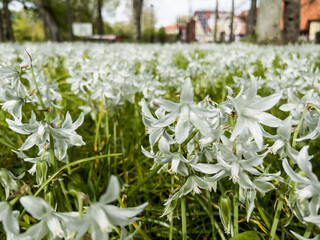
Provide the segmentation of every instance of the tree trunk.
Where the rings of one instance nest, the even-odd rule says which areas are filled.
[[[150,42],[153,43],[154,43],[154,7],[151,3],[151,31]]]
[[[217,42],[217,35],[218,25],[218,21],[219,15],[218,17],[219,12],[218,14],[219,8],[219,0],[216,0],[216,5],[215,14],[215,18],[214,33],[214,42]]]
[[[231,18],[230,31],[229,42],[232,42],[233,40],[233,30],[234,16],[234,0],[232,0],[232,7]]]
[[[271,42],[276,43],[280,43],[281,39],[280,23],[281,15],[281,6],[282,0],[260,0],[259,12],[258,12],[256,32],[258,42],[263,43],[267,43]]]
[[[255,31],[255,24],[257,4],[257,0],[252,0],[251,3],[251,7],[248,15],[246,19],[246,35],[247,37],[251,37],[254,36]]]
[[[3,25],[2,22],[3,24],[2,17],[2,11],[0,8],[0,42],[4,42],[3,26]]]
[[[4,34],[3,33],[5,40],[14,42],[15,40],[13,32],[11,17],[11,14],[9,8],[8,9],[9,0],[3,0],[2,18]]]
[[[49,27],[46,20],[45,21],[45,17],[43,14],[43,27],[44,37],[47,42],[50,38],[49,29]]]
[[[44,32],[46,32],[46,26],[47,26],[49,30],[50,36],[51,41],[56,42],[58,42],[62,40],[57,23],[54,17],[53,13],[49,0],[40,0],[39,5],[38,7],[43,18],[44,26]]]
[[[143,0],[132,0],[133,10],[133,20],[134,30],[133,39],[136,43],[137,42],[141,40],[141,20],[142,14]]]
[[[300,0],[284,0],[284,12],[283,19],[284,23],[283,36],[283,42],[287,44],[288,43],[294,43],[298,40],[300,32]]]
[[[98,34],[101,35],[105,34],[104,33],[103,25],[102,12],[102,0],[98,0],[97,3],[97,13],[98,11],[97,26]]]
[[[70,4],[70,0],[66,0],[66,4],[67,16],[67,22],[69,34],[70,41],[73,41],[73,37],[72,24],[72,10]]]

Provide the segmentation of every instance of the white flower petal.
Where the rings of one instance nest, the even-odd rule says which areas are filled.
[[[250,119],[246,119],[247,125],[249,129],[250,133],[251,133],[256,143],[260,150],[261,148],[262,150],[263,140],[263,136],[262,132],[261,127],[256,121]]]
[[[162,99],[155,99],[154,102],[166,111],[168,112],[172,112],[178,110],[176,109],[180,108],[180,104],[178,103],[173,102],[168,100]]]
[[[189,135],[190,128],[189,115],[189,110],[188,106],[183,106],[182,109],[179,119],[176,126],[175,127],[175,139],[178,144],[180,144],[184,142],[184,140],[186,140]]]
[[[110,178],[107,189],[106,193],[103,194],[100,198],[99,202],[105,204],[107,204],[116,200],[120,194],[120,185],[119,181],[116,176],[113,176],[113,174]]]
[[[181,103],[189,103],[193,102],[193,89],[190,78],[189,78],[185,80],[182,86],[180,100]]]
[[[210,127],[207,121],[199,117],[194,113],[191,110],[190,115],[190,119],[191,123],[195,126],[195,128],[199,129],[200,133],[205,137],[209,135],[210,135],[211,131]]]
[[[251,107],[260,111],[266,111],[273,107],[273,106],[277,104],[277,103],[281,98],[282,96],[282,92],[276,94],[274,94],[260,99],[254,102],[255,103],[251,105]]]
[[[243,118],[244,117],[239,116],[237,120],[236,124],[232,132],[232,134],[230,138],[231,141],[234,141],[236,137],[242,133],[245,128],[245,122]]]
[[[31,196],[24,196],[20,198],[20,201],[23,207],[35,218],[39,220],[45,217],[45,215],[49,213],[49,212],[53,212],[53,208],[43,199]]]

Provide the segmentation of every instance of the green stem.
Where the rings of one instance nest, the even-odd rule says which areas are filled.
[[[210,215],[209,215],[211,222],[212,227],[212,231],[213,239],[216,239],[216,231],[215,224],[216,226],[215,222],[216,222],[213,215],[213,211],[211,203],[211,198],[210,193],[207,189],[206,191],[206,196],[208,200],[208,208]]]
[[[78,206],[79,210],[78,208],[79,216],[80,221],[82,219],[83,209],[83,200],[82,196],[79,195],[77,196],[78,200]]]
[[[96,191],[98,194],[99,186],[99,185],[101,181],[101,177],[105,178],[105,174],[104,176],[103,173],[104,168],[105,170],[105,165],[107,164],[107,176],[106,178],[109,179],[111,175],[110,168],[110,157],[107,158],[107,162],[106,164],[106,161],[103,161],[101,165],[99,167],[99,172],[98,179],[96,185]],[[107,147],[109,144],[110,136],[109,136],[106,141]],[[108,147],[109,148],[107,154],[110,154],[110,148]]]
[[[29,54],[28,54],[30,58],[31,64],[30,62],[30,67],[34,83],[36,90],[36,94],[39,102],[43,110],[46,108],[41,96],[39,90],[36,80],[35,74],[34,73],[34,69],[32,64],[32,60]]]
[[[71,212],[73,210],[71,205],[68,193],[66,190],[65,185],[63,181],[64,180],[59,180],[59,181],[61,188],[62,191],[65,197],[66,203],[66,207],[69,212]]]
[[[22,195],[20,195],[16,197],[8,203],[11,204],[9,205],[14,206],[15,203],[19,200]]]
[[[106,140],[107,154],[110,154],[110,141],[109,124],[109,114],[107,109],[106,111],[105,127],[106,135]],[[108,174],[107,178],[109,179],[111,175],[111,159],[109,156],[107,159],[107,166]]]
[[[189,134],[189,137],[180,145],[184,146],[188,144],[191,139],[193,139],[193,137],[200,131],[197,129],[195,130],[194,131],[190,136]]]
[[[308,103],[305,107],[303,114],[297,127],[294,133],[292,143],[292,148],[294,148],[295,150],[296,143],[295,139],[297,138],[298,134],[304,119],[306,114],[308,110]]]
[[[114,150],[112,151],[117,152],[117,119],[114,123],[113,128],[113,136]],[[114,169],[114,174],[117,174],[117,165],[116,163],[114,167],[113,171]]]
[[[71,175],[71,169],[69,166],[67,169],[68,175]],[[67,157],[66,163],[69,164],[70,163],[70,159],[68,158]]]
[[[141,186],[143,186],[149,179],[153,177],[162,166],[163,165],[159,165],[157,166],[150,172],[148,176],[143,179],[143,181],[142,181],[128,193],[128,197],[132,196],[135,192],[139,190]]]
[[[94,166],[94,162],[91,162],[90,164],[88,178],[87,180],[89,184],[90,181],[92,181],[93,170]]]
[[[208,208],[207,206],[201,198],[201,197],[196,196],[196,197],[198,201],[205,211],[209,217],[211,222],[213,235],[213,239],[217,239],[215,235],[216,230],[217,230],[221,240],[226,240],[226,238],[224,234],[222,229],[220,228],[219,224],[215,221],[212,207],[210,202],[208,202]],[[208,198],[208,194],[210,196],[209,192],[207,190],[207,195],[208,201],[210,201],[210,198]]]
[[[237,236],[238,234],[238,216],[239,200],[239,185],[237,184],[235,184],[234,187],[233,205],[233,209],[234,223],[234,233],[233,231],[234,236]]]
[[[170,229],[169,230],[169,240],[172,240],[173,238],[172,239],[173,235],[173,213],[171,213]],[[169,192],[173,193],[174,189],[174,174],[171,174],[171,191]]]
[[[304,238],[308,239],[310,236],[312,232],[312,230],[314,226],[314,224],[313,223],[309,223],[307,227],[303,236]]]
[[[187,227],[186,210],[186,197],[184,196],[182,196],[181,203],[181,213],[182,229],[182,239],[185,240],[187,239]]]
[[[258,211],[262,219],[266,225],[266,226],[269,230],[271,226],[271,224],[268,218],[265,214],[264,210],[260,204],[259,201],[255,201],[255,204]]]
[[[49,152],[50,158],[50,162],[52,166],[54,171],[58,170],[57,169],[57,167],[54,154],[54,143],[53,138],[51,132],[49,133],[50,143],[50,148]]]
[[[97,154],[98,150],[98,148],[97,144],[98,146],[99,131],[100,127],[103,114],[104,101],[102,97],[101,101],[101,105],[98,121],[96,128],[95,140],[94,145],[94,150]]]
[[[270,233],[270,240],[274,240],[276,235],[276,231],[278,226],[279,221],[282,207],[284,203],[284,194],[285,188],[283,185],[281,191],[277,205],[276,212],[273,220],[272,227]]]

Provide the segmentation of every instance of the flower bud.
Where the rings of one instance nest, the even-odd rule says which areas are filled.
[[[36,180],[38,185],[40,185],[44,182],[45,182],[47,178],[47,174],[48,166],[46,161],[42,160],[41,160],[37,162],[36,167]]]
[[[219,213],[221,221],[227,234],[230,234],[232,226],[232,221],[231,216],[232,206],[230,198],[226,195],[222,195],[219,199]]]
[[[55,204],[54,197],[53,193],[50,191],[51,192],[47,192],[45,195],[45,199],[51,206],[52,207],[54,208]]]
[[[17,191],[18,190],[18,186],[15,180],[13,179],[16,179],[14,175],[11,172],[4,168],[0,168],[0,184],[5,190],[6,199],[8,198],[11,190]]]

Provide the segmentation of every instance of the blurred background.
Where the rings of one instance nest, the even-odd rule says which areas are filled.
[[[0,42],[22,42],[29,41],[38,42],[51,40],[55,42],[64,41],[134,42],[151,43],[159,42],[164,43],[182,42],[193,43],[246,41],[251,42],[284,44],[300,42],[313,42],[320,43],[320,0],[172,0],[0,0]]]

